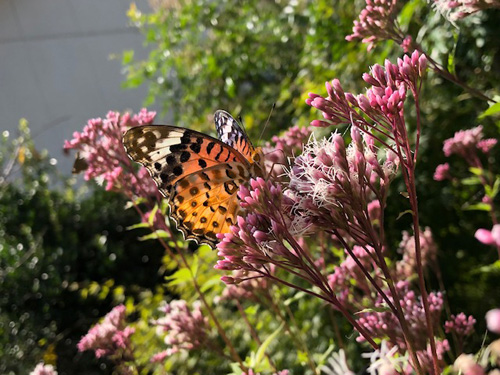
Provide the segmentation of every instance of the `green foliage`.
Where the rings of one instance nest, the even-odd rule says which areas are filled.
[[[204,0],[183,3],[177,7],[164,1],[154,13],[143,13],[133,6],[128,14],[132,22],[143,30],[147,43],[152,49],[148,59],[143,61],[134,61],[132,52],[126,52],[122,57],[128,73],[124,87],[135,87],[140,84],[147,84],[150,91],[145,103],[159,102],[165,110],[172,111],[177,124],[195,128],[201,128],[212,122],[207,120],[217,108],[224,108],[235,114],[241,113],[245,126],[253,138],[257,139],[273,104],[277,104],[270,125],[266,131],[267,135],[288,127],[309,111],[303,101],[308,91],[323,87],[323,82],[342,72],[348,76],[352,74],[359,77],[363,68],[355,62],[364,60],[364,47],[347,43],[344,39],[351,29],[355,10],[351,3],[339,1],[294,2],[253,0],[236,4],[227,0],[216,2]]]
[[[99,189],[88,191],[75,185],[74,180],[61,177],[55,167],[56,161],[43,152],[37,152],[31,139],[27,123],[23,120],[20,125],[20,135],[14,139],[4,131],[0,146],[0,165],[2,172],[0,179],[0,280],[2,287],[0,302],[0,373],[5,374],[29,373],[42,357],[48,363],[57,363],[60,374],[75,374],[97,369],[97,363],[88,362],[90,355],[76,356],[76,343],[94,322],[125,296],[137,297],[143,288],[153,288],[161,278],[158,272],[162,251],[155,245],[145,251],[135,240],[136,235],[126,231],[126,227],[136,221],[135,213],[123,210],[126,202],[120,195],[107,193]],[[133,268],[134,272],[122,272]],[[131,242],[136,245],[124,245]]]

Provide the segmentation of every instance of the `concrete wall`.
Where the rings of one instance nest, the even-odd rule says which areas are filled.
[[[45,148],[58,160],[61,171],[66,174],[70,173],[72,160],[63,156],[61,151],[64,140],[70,138],[73,132],[82,128],[88,118],[103,117],[109,109],[117,110],[130,109],[138,111],[147,92],[145,87],[133,90],[121,90],[120,84],[124,78],[121,74],[121,60],[118,54],[127,49],[134,49],[138,57],[148,55],[142,44],[144,39],[137,29],[129,26],[126,12],[132,0],[0,0],[0,130],[15,131],[20,117],[28,118],[38,148]],[[135,0],[139,9],[148,9],[147,1]],[[117,55],[116,59],[110,59],[113,54]]]

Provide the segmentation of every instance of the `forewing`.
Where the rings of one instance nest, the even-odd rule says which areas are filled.
[[[148,125],[135,127],[128,130],[123,137],[123,143],[130,158],[146,167],[157,185],[160,192],[166,197],[170,197],[170,193],[175,183],[186,176],[223,163],[238,162],[248,166],[246,159],[231,147],[214,138],[192,130],[168,125]]]
[[[252,156],[255,150],[251,142],[243,129],[233,117],[227,112],[219,109],[214,115],[214,119],[219,139],[224,143],[229,145],[241,153],[248,161],[252,162]]]
[[[170,204],[171,216],[176,222],[178,229],[182,231],[186,239],[194,240],[198,243],[205,243],[214,248],[217,241],[216,234],[229,232],[229,227],[236,223],[236,217],[240,208],[237,196],[237,192],[240,185],[247,182],[250,178],[249,171],[245,164],[238,162],[231,162],[216,165],[201,171],[195,172],[181,178],[174,184],[171,194]]]

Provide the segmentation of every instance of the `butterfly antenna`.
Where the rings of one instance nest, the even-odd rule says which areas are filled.
[[[243,119],[241,115],[238,115],[237,119],[239,124],[241,125],[245,133],[247,132],[247,130],[243,121]]]
[[[267,119],[264,127],[259,137],[259,141],[258,139],[259,143],[269,123],[271,117],[275,108],[276,104],[277,103],[273,103],[272,107]]]

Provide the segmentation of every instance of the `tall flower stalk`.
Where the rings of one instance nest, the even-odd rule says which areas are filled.
[[[327,98],[312,93],[306,103],[322,111],[323,120],[314,120],[312,125],[323,127],[342,124],[349,124],[381,145],[385,149],[394,153],[401,168],[407,192],[413,219],[416,265],[421,296],[425,312],[427,328],[432,353],[434,374],[440,374],[432,321],[429,308],[427,292],[423,272],[418,213],[418,201],[416,189],[415,173],[421,130],[420,107],[419,97],[422,80],[427,64],[426,56],[416,51],[410,56],[405,56],[395,64],[386,61],[384,67],[376,65],[371,69],[371,73],[363,75],[363,79],[371,86],[363,96],[344,92],[338,80],[334,80],[331,85],[327,83]],[[396,299],[395,304],[400,322],[405,334],[409,348],[411,348],[411,335],[406,326],[399,300],[399,294],[395,288],[383,255],[382,243],[373,237],[371,243],[392,294]],[[409,135],[404,116],[404,103],[408,93],[411,93],[414,99],[416,114],[416,133],[414,141]],[[410,349],[410,354],[418,371],[419,364],[414,351]],[[368,231],[368,236],[374,234]]]

